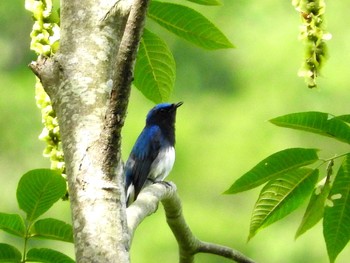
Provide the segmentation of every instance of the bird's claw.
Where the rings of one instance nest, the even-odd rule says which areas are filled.
[[[158,181],[156,182],[164,185],[164,186],[168,188],[168,187],[172,187],[172,184],[170,182],[166,181]]]
[[[158,183],[163,185],[168,188],[168,187],[172,187],[172,186],[171,182],[165,181],[158,180],[160,181],[151,178],[147,178],[147,180],[148,180],[153,184],[154,184]]]

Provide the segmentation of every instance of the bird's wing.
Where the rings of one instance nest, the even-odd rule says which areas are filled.
[[[147,179],[150,169],[151,165],[158,155],[161,144],[160,145],[161,137],[161,132],[159,126],[152,126],[150,127],[145,127],[144,129],[138,138],[132,150],[128,160],[126,164],[125,170],[126,180],[126,192],[130,186],[134,187],[134,200],[141,190]]]

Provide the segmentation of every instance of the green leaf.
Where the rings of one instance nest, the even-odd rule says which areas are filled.
[[[165,42],[156,35],[145,28],[140,44],[135,67],[134,85],[149,99],[156,103],[168,101],[174,85],[176,68],[175,61],[171,52]]]
[[[291,149],[286,149],[271,155],[260,162],[253,168],[238,179],[234,183],[224,194],[233,194],[248,190],[254,188],[287,172],[294,169],[311,164],[318,160],[317,151],[316,149],[294,148],[289,148]]]
[[[51,218],[46,218],[48,219],[44,219],[36,221],[33,225],[30,232],[32,236],[42,238],[57,240],[74,243],[73,242],[73,230],[71,225],[59,220]]]
[[[170,3],[166,3],[155,1],[151,1],[148,12],[148,16],[160,25],[180,37],[194,44],[206,49],[212,50],[226,48],[233,48],[234,46],[218,28],[206,18],[202,15],[189,7]]]
[[[341,120],[347,123],[350,123],[350,115],[339,115],[341,116],[336,116],[336,118]]]
[[[75,261],[66,255],[62,253],[55,250],[44,248],[33,248],[28,251],[27,256],[27,261],[36,261],[48,263],[74,263]]]
[[[12,214],[0,213],[0,229],[1,229],[7,232],[20,237],[25,237],[26,228],[22,217],[20,215],[16,214]]]
[[[269,182],[263,188],[256,203],[251,220],[250,231],[248,239],[250,239],[255,235],[257,231],[281,219],[291,213],[301,205],[311,193],[318,179],[318,170],[314,170],[307,168],[299,168],[301,169],[291,171],[276,179]]]
[[[278,126],[307,131],[325,136],[331,137],[338,140],[343,142],[350,143],[350,126],[339,117],[335,117],[327,113],[317,112],[301,112],[299,113],[295,113],[289,114],[272,119],[269,121]]]
[[[203,5],[208,5],[212,6],[216,5],[220,5],[222,4],[221,1],[217,0],[186,0],[188,1]]]
[[[23,175],[18,184],[17,191],[17,200],[20,208],[27,213],[27,220],[32,221],[37,218],[45,212],[57,201],[65,194],[66,190],[66,181],[59,173],[49,169],[35,169],[37,170],[32,170]]]
[[[326,180],[324,184],[316,188],[313,193],[311,197],[307,208],[304,215],[301,223],[296,233],[295,239],[296,238],[297,238],[318,223],[323,217],[324,213],[324,209],[327,197],[328,197],[330,189],[330,180]]]
[[[327,205],[325,208],[323,224],[323,232],[330,262],[334,262],[339,253],[340,253],[349,241],[350,237],[350,164],[350,155],[348,154],[344,159],[341,166],[338,171],[334,181],[327,201]]]
[[[16,248],[10,245],[4,243],[0,243],[0,262],[13,262],[20,263],[22,257],[20,251]]]
[[[350,126],[345,122],[341,120],[336,117],[335,117],[327,121],[327,130],[326,130],[328,134],[329,135],[340,141],[350,144]]]
[[[301,112],[299,113],[294,113],[281,116],[270,120],[270,122],[278,126],[296,129],[321,134],[326,136],[325,129],[327,121],[331,117],[329,114],[320,112]]]

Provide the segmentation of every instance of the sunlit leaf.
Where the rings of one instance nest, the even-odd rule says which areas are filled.
[[[316,149],[294,148],[290,148],[273,154],[268,157],[260,162],[253,168],[238,179],[234,183],[225,193],[228,194],[233,194],[251,189],[256,187],[268,181],[278,177],[282,174],[294,169],[313,163],[318,160],[317,151]]]
[[[22,217],[20,215],[16,214],[12,214],[0,213],[0,229],[1,229],[7,232],[20,237],[24,237],[25,235],[26,228]]]
[[[324,135],[327,135],[326,131],[327,120],[332,117],[327,113],[317,112],[301,112],[299,113],[294,113],[281,116],[270,120],[270,122],[278,126],[290,128],[307,131]]]
[[[57,201],[66,193],[66,182],[64,178],[58,173],[52,170],[48,169],[36,169],[28,172],[22,176],[18,184],[17,191],[17,200],[20,208],[27,213],[27,220],[32,221],[34,220],[45,212]]]
[[[302,112],[296,113],[289,114],[272,119],[269,121],[278,126],[307,131],[310,132],[315,133],[333,138],[343,142],[350,143],[350,126],[345,122],[341,118],[333,116],[327,113],[319,112]]]
[[[37,249],[39,248],[33,248],[28,251],[27,256],[27,261],[35,261],[49,263],[74,263],[75,261],[66,255],[62,253],[52,249],[43,248]]]
[[[350,155],[347,155],[344,159],[342,164],[338,171],[338,172],[334,181],[327,201],[327,205],[325,208],[323,224],[323,232],[330,262],[334,262],[336,258],[350,240],[350,167]]]
[[[203,5],[209,5],[213,6],[216,5],[220,5],[222,4],[221,1],[217,0],[186,0],[188,1]]]
[[[307,168],[301,168],[289,172],[276,179],[269,182],[263,188],[260,194],[254,209],[251,221],[249,239],[255,235],[257,231],[281,219],[291,213],[301,205],[311,193],[318,179],[318,170],[314,170]]]
[[[318,223],[323,217],[324,213],[324,209],[327,197],[328,197],[330,189],[330,181],[326,180],[324,184],[316,188],[313,193],[311,197],[307,208],[304,215],[301,223],[296,233],[295,239],[301,235]]]
[[[0,243],[0,262],[11,262],[20,263],[22,258],[21,253],[18,249],[8,244],[2,243]]]
[[[196,11],[188,7],[176,4],[155,1],[151,1],[147,16],[171,32],[184,39],[203,48],[212,50],[217,49],[230,48],[234,47],[233,45],[219,29],[205,17]]]
[[[58,240],[73,243],[73,230],[71,225],[59,220],[51,218],[46,218],[48,219],[44,219],[36,221],[31,229],[31,235],[35,237],[50,239]]]
[[[134,84],[146,97],[156,103],[168,101],[174,85],[176,68],[175,61],[171,52],[165,42],[156,35],[145,28],[140,44],[135,67]]]

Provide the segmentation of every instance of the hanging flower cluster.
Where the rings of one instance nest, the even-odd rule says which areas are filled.
[[[305,80],[309,88],[313,88],[317,87],[316,80],[324,63],[327,56],[327,50],[326,41],[331,39],[331,34],[324,31],[324,24],[325,2],[324,0],[292,0],[292,3],[300,14],[301,15],[302,23],[300,34],[300,39],[305,43],[305,59],[298,75],[305,78]]]
[[[52,1],[50,0],[25,0],[25,8],[33,14],[34,23],[32,31],[30,35],[31,37],[31,44],[30,46],[31,50],[35,51],[38,56],[50,57],[54,55],[59,46],[60,33],[59,22],[59,16],[58,12],[53,10]],[[39,79],[36,79],[35,92],[36,104],[41,109],[42,119],[44,126],[43,130],[38,139],[45,141],[47,145],[43,153],[44,157],[49,157],[51,162],[51,169],[57,170],[63,174],[65,171],[65,166],[59,129],[57,118],[52,106],[50,98],[46,93]]]

